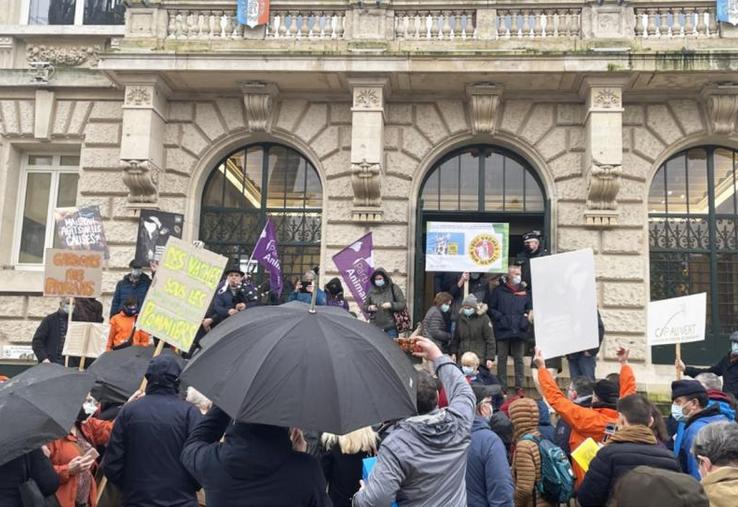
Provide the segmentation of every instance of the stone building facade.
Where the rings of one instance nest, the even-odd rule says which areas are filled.
[[[630,346],[644,378],[659,381],[653,353],[645,346],[646,304],[650,299],[705,289],[711,292],[710,341],[694,354],[707,361],[723,354],[725,336],[738,317],[738,242],[718,238],[727,226],[736,235],[737,210],[722,207],[732,195],[719,175],[729,157],[736,165],[738,97],[737,27],[716,21],[714,2],[693,0],[454,1],[450,2],[319,0],[312,6],[286,0],[272,2],[270,25],[251,28],[236,23],[234,2],[169,0],[133,1],[99,17],[108,25],[97,25],[88,0],[68,25],[50,19],[41,0],[13,0],[0,16],[0,345],[28,343],[40,318],[55,308],[57,302],[42,297],[40,259],[25,251],[51,245],[46,221],[65,183],[59,174],[77,173],[75,203],[100,205],[112,254],[104,276],[106,311],[111,292],[132,258],[140,209],[152,208],[184,214],[186,240],[202,239],[227,255],[246,259],[266,215],[280,218],[280,237],[288,244],[290,274],[319,264],[323,278],[337,275],[331,256],[367,231],[374,232],[375,258],[407,293],[415,315],[427,304],[430,280],[422,268],[423,223],[430,216],[512,222],[513,239],[531,225],[547,231],[547,248],[556,252],[592,247],[596,256],[599,305],[608,332],[601,356],[611,360],[618,345]],[[664,204],[689,183],[704,209]],[[41,183],[39,173],[50,174],[46,199],[28,194]],[[675,163],[682,156],[685,176],[667,176],[661,168]],[[40,226],[35,246],[24,244],[24,226]],[[502,167],[507,182],[488,181],[479,193],[480,180]],[[226,188],[242,184],[236,205]],[[272,173],[285,173],[285,184],[273,184]],[[28,209],[26,203],[48,203],[48,210]],[[661,198],[653,182],[667,179]],[[501,184],[503,197],[491,197]]]

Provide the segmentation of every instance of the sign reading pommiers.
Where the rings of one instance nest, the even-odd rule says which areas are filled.
[[[648,342],[650,346],[701,341],[705,340],[706,293],[698,294],[650,302],[648,308]]]
[[[104,252],[88,250],[76,250],[46,249],[45,256],[44,287],[44,296],[75,297],[96,297],[101,294],[102,278],[102,271]]]

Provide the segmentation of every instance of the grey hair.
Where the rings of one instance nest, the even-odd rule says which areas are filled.
[[[701,383],[706,390],[713,389],[718,390],[722,390],[723,384],[721,377],[714,373],[708,372],[703,373],[699,374],[694,378]]]
[[[692,452],[694,456],[703,456],[709,458],[713,465],[718,466],[734,466],[738,465],[738,424],[731,422],[715,422],[707,425],[699,431],[694,441],[692,448]]]

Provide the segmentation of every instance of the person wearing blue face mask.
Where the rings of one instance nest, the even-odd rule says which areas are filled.
[[[686,375],[694,378],[698,375],[704,373],[713,373],[723,378],[723,392],[732,394],[734,397],[738,397],[738,330],[730,335],[730,340],[731,350],[719,362],[707,368],[699,368],[685,365],[685,363],[678,359],[676,361],[676,367]]]
[[[448,292],[439,292],[435,297],[432,305],[427,312],[422,322],[422,330],[423,336],[431,339],[445,353],[449,352],[451,338],[451,334],[448,329],[446,319],[443,317],[449,312],[453,298]]]

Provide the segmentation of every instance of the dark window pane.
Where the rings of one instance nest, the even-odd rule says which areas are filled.
[[[457,158],[458,162],[460,174],[460,210],[471,210],[475,211],[479,210],[479,158],[467,152],[462,154]]]
[[[459,168],[457,158],[453,158],[443,163],[438,170],[440,174],[440,196],[441,194],[440,207],[441,210],[459,210]]]
[[[649,194],[648,207],[650,213],[666,213],[666,202],[665,198],[666,194],[665,183],[665,174],[666,170],[664,166],[660,167],[655,176],[651,185]]]
[[[59,176],[59,183],[57,195],[57,199],[55,207],[59,208],[68,207],[74,207],[76,204],[77,189],[79,176],[75,173],[61,173]]]
[[[316,169],[306,161],[307,170],[305,188],[305,205],[309,208],[318,208],[322,206],[322,185]]]
[[[498,153],[493,153],[485,159],[485,211],[502,211],[504,206],[503,197],[503,189],[504,181],[503,168],[505,160],[504,156]]]
[[[524,182],[525,170],[515,159],[507,158],[505,166],[505,203],[504,207],[505,211],[523,211],[524,207]]]
[[[29,24],[34,25],[70,25],[74,24],[76,0],[31,0],[29,11]]]
[[[694,214],[707,214],[709,211],[708,184],[706,154],[705,149],[693,149],[688,152],[687,161],[688,175],[689,213]],[[679,198],[680,202],[685,202],[681,195],[677,196],[675,190],[674,199]],[[672,211],[670,200],[670,212]]]
[[[253,146],[246,149],[245,162],[245,170],[242,166],[241,169],[245,174],[245,178],[244,182],[245,188],[245,193],[248,200],[254,208],[260,208],[262,201],[262,184],[264,149],[260,146]]]
[[[42,263],[43,259],[45,244],[51,182],[51,173],[28,173],[27,179],[20,244],[19,263]]]
[[[525,210],[528,212],[543,212],[545,209],[545,204],[542,191],[538,183],[530,172],[526,171],[525,178]]]
[[[303,207],[305,178],[304,167],[305,159],[293,150],[282,146],[271,146],[268,153],[268,166],[269,182],[267,199],[269,208],[299,208]]]
[[[666,194],[665,199],[668,213],[687,213],[687,209],[686,194],[687,194],[686,157],[681,156],[666,162]]]
[[[725,149],[719,149],[715,151],[714,168],[715,206],[717,214],[736,214],[736,195],[735,182],[736,178],[733,152]]]
[[[439,185],[440,171],[434,170],[427,179],[423,188],[422,197],[422,205],[424,210],[439,210],[439,196],[438,198]]]
[[[85,0],[84,16],[83,23],[86,25],[121,25],[125,23],[125,5],[124,0]]]
[[[207,181],[203,193],[203,206],[223,206],[223,197],[225,177],[224,174],[223,164],[221,164],[212,172]]]

